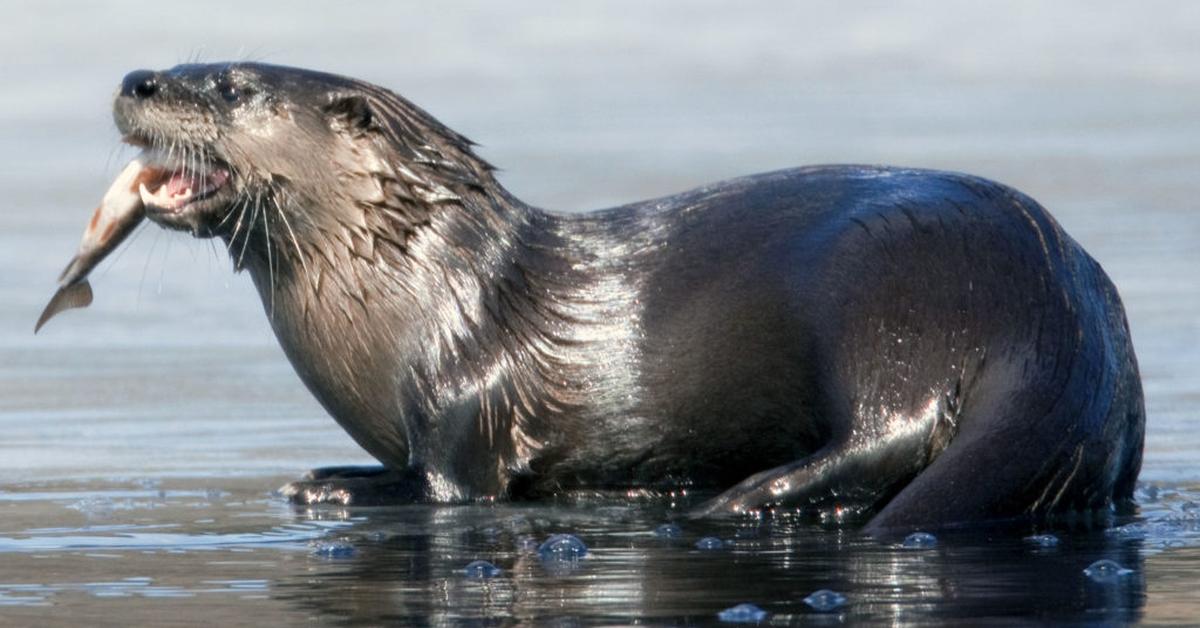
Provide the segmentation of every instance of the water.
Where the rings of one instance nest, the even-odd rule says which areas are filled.
[[[0,28],[0,191],[0,567],[0,625],[361,623],[714,623],[722,611],[747,602],[769,612],[768,622],[984,623],[1105,622],[1189,623],[1200,615],[1200,436],[1192,427],[1200,405],[1200,117],[1200,9],[1184,2],[1099,5],[1078,0],[986,6],[909,1],[818,7],[787,3],[619,2],[585,9],[523,2],[449,7],[388,4],[316,7],[219,2],[188,9],[132,2],[7,6]],[[313,466],[370,462],[307,395],[274,342],[252,288],[210,244],[149,228],[95,275],[96,303],[87,311],[64,314],[34,338],[31,328],[99,197],[132,151],[119,149],[106,102],[121,75],[134,68],[167,66],[192,57],[247,58],[340,71],[393,87],[476,141],[512,192],[537,205],[576,211],[666,194],[725,177],[808,163],[869,162],[966,170],[1013,184],[1042,201],[1111,273],[1126,302],[1146,389],[1149,420],[1140,514],[1107,531],[1094,527],[938,536],[934,546],[914,551],[799,522],[691,523],[663,504],[523,505],[296,511],[271,495],[271,490]],[[577,536],[589,549],[569,570],[548,569],[535,550],[561,532]],[[845,604],[819,614],[803,599],[823,589],[845,596]],[[1103,559],[1133,572],[1099,583],[1083,571]],[[469,579],[462,570],[479,559],[502,570],[492,579]],[[720,551],[698,551],[696,541],[709,536],[725,541]],[[1024,540],[1047,532],[1059,537],[1057,545]],[[676,522],[680,534],[655,535],[664,522]]]

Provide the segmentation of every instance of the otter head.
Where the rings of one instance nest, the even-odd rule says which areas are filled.
[[[279,244],[319,240],[317,233],[342,240],[348,247],[368,229],[409,232],[403,221],[421,221],[421,208],[460,198],[452,188],[477,186],[489,178],[490,167],[470,153],[470,143],[395,94],[361,81],[307,70],[250,63],[182,64],[167,71],[134,71],[125,77],[114,100],[114,119],[126,142],[145,148],[148,160],[161,174],[140,190],[148,217],[164,227],[189,231],[199,237],[219,236],[232,243],[240,237],[257,249],[259,241]],[[380,207],[388,209],[388,224],[381,226],[363,214]]]

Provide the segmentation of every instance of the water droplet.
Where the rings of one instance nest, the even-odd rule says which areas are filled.
[[[544,561],[573,561],[586,556],[588,550],[586,545],[578,538],[570,534],[554,534],[539,546],[538,551],[540,558]]]
[[[1134,573],[1133,570],[1125,568],[1115,561],[1108,559],[1102,559],[1093,563],[1084,570],[1084,574],[1093,581],[1101,583],[1114,583],[1118,581],[1123,577]]]
[[[1060,543],[1060,539],[1056,536],[1052,534],[1041,534],[1027,537],[1023,540],[1027,542],[1042,548],[1050,548],[1057,547]]]
[[[665,523],[657,527],[654,532],[655,536],[662,538],[679,538],[682,534],[682,530],[678,525],[671,523]]]
[[[702,550],[714,550],[723,549],[725,544],[720,538],[708,536],[710,537],[704,537],[698,540],[695,545],[696,548]]]
[[[937,546],[937,538],[932,534],[924,532],[915,532],[905,537],[901,545],[904,549],[929,549]]]
[[[815,610],[821,612],[827,612],[838,609],[846,604],[847,598],[843,595],[837,592],[826,589],[822,589],[811,594],[803,599],[804,603]]]
[[[351,558],[356,554],[356,550],[354,546],[348,543],[342,542],[319,542],[312,545],[311,554],[316,557],[327,559],[346,559]]]
[[[768,616],[768,612],[753,604],[747,603],[743,603],[723,610],[717,614],[719,621],[731,623],[757,623],[765,620]]]
[[[463,571],[467,578],[476,579],[490,579],[498,576],[503,572],[500,568],[489,562],[484,560],[477,560],[468,564]]]

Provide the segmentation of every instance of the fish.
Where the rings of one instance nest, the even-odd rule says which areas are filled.
[[[60,275],[58,281],[59,287],[42,312],[35,325],[35,334],[53,317],[66,310],[86,307],[92,303],[93,293],[87,275],[131,233],[145,219],[145,207],[140,190],[141,186],[161,175],[161,170],[147,165],[146,155],[138,155],[124,168],[106,192],[85,230],[77,252]]]

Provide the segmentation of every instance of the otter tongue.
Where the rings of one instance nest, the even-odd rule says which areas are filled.
[[[165,184],[165,192],[170,196],[176,196],[182,194],[189,189],[193,192],[198,192],[203,184],[203,180],[193,174],[183,171],[177,171],[173,173]]]

